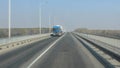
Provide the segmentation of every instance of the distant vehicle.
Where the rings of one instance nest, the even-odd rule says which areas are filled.
[[[63,29],[62,26],[58,25],[54,25],[56,26],[53,26],[52,30],[53,34],[52,32],[51,36],[59,36],[63,35],[64,31],[63,33]]]

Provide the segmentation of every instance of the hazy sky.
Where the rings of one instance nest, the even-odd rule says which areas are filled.
[[[78,28],[82,28],[99,29],[120,29],[120,0],[11,0],[12,2],[12,27],[38,27],[39,19],[39,9],[41,4],[42,6],[42,26],[44,27],[48,27],[48,16],[51,16],[51,23],[57,25],[61,25],[67,30],[72,30]],[[8,24],[8,0],[0,0],[0,28],[7,28]]]

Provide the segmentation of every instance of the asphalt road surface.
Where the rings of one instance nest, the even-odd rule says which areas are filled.
[[[53,37],[37,42],[20,48],[15,50],[13,50],[7,53],[0,55],[0,68],[104,68],[104,66],[89,52],[75,37],[71,34],[73,33],[67,33],[61,37]]]

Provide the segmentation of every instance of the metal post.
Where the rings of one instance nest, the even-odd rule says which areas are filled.
[[[54,25],[55,22],[55,17],[53,15],[53,27],[55,24]]]
[[[51,19],[49,15],[49,34],[51,31]]]
[[[39,18],[40,16],[39,23],[39,28],[40,26],[39,30],[41,35],[42,33],[42,6],[43,4],[41,2],[42,5],[40,5],[39,12]],[[47,3],[46,1],[45,3]]]
[[[42,25],[42,21],[41,17],[42,19],[41,14],[41,7],[39,10],[39,31],[41,35]]]
[[[8,20],[9,18],[8,25],[8,36],[10,40],[11,36],[11,0],[9,0],[9,6],[8,10],[9,10],[8,14],[9,15],[8,18],[9,16]]]

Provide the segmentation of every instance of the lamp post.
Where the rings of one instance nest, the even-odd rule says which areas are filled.
[[[39,3],[41,4],[39,10],[39,33],[42,34],[42,9],[43,5],[47,4],[48,2],[47,1],[45,2]]]
[[[8,7],[9,5],[8,12],[9,10],[8,15],[8,36],[10,40],[11,36],[11,0],[9,0],[9,4]]]
[[[51,19],[49,15],[49,34],[51,31]]]
[[[41,13],[42,15],[41,10],[41,6],[39,9],[39,31],[41,35],[42,27],[42,17]]]

